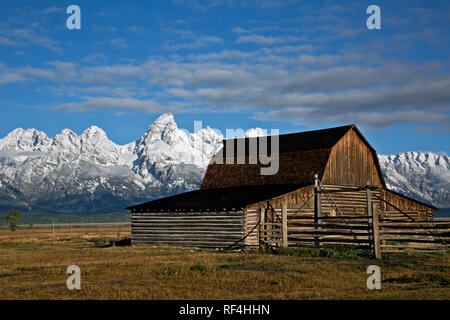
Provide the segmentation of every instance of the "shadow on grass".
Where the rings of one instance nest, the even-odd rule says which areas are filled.
[[[373,255],[371,250],[363,249],[358,249],[346,247],[336,246],[337,247],[323,248],[311,248],[307,247],[285,248],[272,248],[267,250],[266,252],[271,254],[280,255],[286,255],[304,257],[317,257],[338,258],[342,258],[364,260],[371,259]]]
[[[89,247],[101,248],[118,247],[124,247],[131,246],[131,240],[130,238],[127,238],[118,240],[101,241],[97,240],[93,241],[93,245]]]

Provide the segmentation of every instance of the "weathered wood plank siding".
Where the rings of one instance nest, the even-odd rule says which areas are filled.
[[[433,221],[433,210],[429,207],[425,205],[402,196],[387,190],[383,190],[383,199],[393,205],[382,203],[382,218],[386,219],[399,220],[405,220],[405,216],[393,207],[394,206],[400,209],[417,221]]]
[[[259,229],[254,227],[259,223],[260,217],[259,218],[260,212],[261,211],[254,208],[249,208],[244,210],[246,219],[245,220],[245,232],[246,236],[248,234],[247,238],[245,240],[245,246],[251,248],[256,248],[259,246],[258,239],[259,233]]]
[[[377,165],[376,153],[372,151],[353,129],[351,130],[340,139],[332,148],[325,171],[321,180],[325,184],[338,185],[359,186],[363,188],[369,180],[372,186],[382,187],[383,185]]]
[[[134,212],[132,215],[132,222],[131,241],[132,245],[174,246],[178,246],[210,248],[226,248],[242,238],[244,234],[245,218],[243,211],[234,211],[232,212],[142,212]]]

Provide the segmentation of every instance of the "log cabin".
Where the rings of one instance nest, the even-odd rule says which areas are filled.
[[[302,221],[320,217],[347,216],[370,216],[369,202],[376,207],[381,217],[386,219],[424,221],[432,220],[435,207],[400,194],[387,188],[380,166],[376,152],[354,124],[327,129],[279,135],[277,156],[279,160],[279,167],[277,173],[270,175],[261,175],[261,169],[264,165],[258,161],[253,164],[249,160],[249,146],[257,138],[256,145],[260,145],[261,137],[234,139],[231,145],[236,146],[243,142],[246,162],[225,161],[228,154],[224,148],[210,161],[199,190],[184,193],[128,207],[132,214],[132,226],[131,239],[132,245],[148,245],[228,248],[239,243],[242,248],[259,247],[261,230],[258,226],[262,220],[275,222],[279,215],[290,221]],[[231,153],[236,161],[237,154],[236,149]],[[263,141],[270,146],[271,138]],[[288,245],[300,245],[293,242]]]

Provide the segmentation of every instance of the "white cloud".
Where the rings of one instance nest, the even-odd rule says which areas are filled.
[[[125,30],[132,32],[139,33],[143,33],[147,31],[147,29],[146,28],[133,25],[129,27]]]
[[[235,42],[238,43],[254,43],[267,45],[271,45],[290,42],[295,42],[303,40],[303,38],[292,36],[267,36],[256,34],[251,34],[249,35],[243,35],[238,37]]]
[[[57,109],[67,109],[75,111],[97,110],[104,109],[112,109],[129,110],[142,111],[152,113],[177,112],[183,112],[182,104],[176,103],[169,105],[163,105],[156,101],[152,100],[142,100],[130,98],[97,97],[84,97],[82,102],[72,102],[61,104],[54,107]]]
[[[16,37],[16,39],[22,43],[21,45],[33,44],[38,46],[43,47],[55,52],[60,53],[62,52],[62,49],[60,43],[40,34],[34,29],[21,28],[23,29],[14,29],[12,32],[12,36]]]
[[[64,11],[62,7],[52,7],[48,8],[42,11],[43,14],[46,14],[59,13]]]
[[[107,42],[110,45],[116,48],[124,49],[128,48],[128,45],[126,40],[121,38],[114,38],[116,39],[112,39]]]

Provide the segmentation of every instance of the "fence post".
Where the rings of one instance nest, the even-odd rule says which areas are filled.
[[[263,247],[263,243],[262,242],[264,239],[264,232],[265,214],[265,208],[263,207],[261,207],[260,212],[260,217],[259,234],[259,240],[258,242],[261,249]]]
[[[379,215],[378,209],[376,203],[372,203],[372,223],[373,237],[373,241],[374,255],[376,259],[381,259],[381,253],[380,236]]]
[[[314,224],[318,224],[319,222],[319,218],[321,215],[321,195],[319,191],[319,181],[317,173],[316,175],[315,173],[314,184]],[[316,234],[315,238],[315,242],[316,246],[320,246],[319,238]],[[315,225],[315,230],[316,232],[320,230],[320,228],[316,226]]]
[[[282,247],[288,247],[288,243],[287,230],[288,226],[287,225],[287,206],[284,202],[282,205],[282,231]]]

